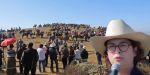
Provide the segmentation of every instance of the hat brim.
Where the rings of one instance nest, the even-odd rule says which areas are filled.
[[[131,39],[131,40],[140,42],[141,44],[142,49],[144,49],[144,57],[148,55],[146,54],[148,54],[150,50],[150,45],[149,47],[150,43],[150,36],[148,36],[148,35],[141,32],[131,32],[133,33],[121,34],[123,35],[109,36],[95,36],[90,38],[90,40],[89,40],[93,48],[98,52],[103,55],[104,55],[104,51],[106,50],[106,46],[105,48],[104,43],[108,40],[116,38],[122,38]]]

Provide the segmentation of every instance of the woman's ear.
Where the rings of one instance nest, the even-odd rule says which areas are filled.
[[[134,48],[134,52],[137,52],[138,47],[137,46]]]
[[[137,53],[138,46],[137,48],[137,45],[134,49],[134,57],[136,57]]]

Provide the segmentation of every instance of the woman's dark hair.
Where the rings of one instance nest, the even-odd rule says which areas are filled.
[[[137,52],[135,52],[137,56],[135,57],[134,58],[134,62],[133,60],[134,64],[134,65],[138,65],[137,64],[144,56],[144,51],[141,47],[141,43],[139,42],[128,39],[126,40],[129,40],[133,48],[134,49],[137,45]],[[109,66],[110,68],[111,66],[111,64],[107,56],[108,56],[107,51],[108,50],[105,50],[104,54],[105,56],[107,66],[108,64]],[[109,40],[104,43],[105,46],[105,48]]]
[[[14,46],[12,45],[14,44],[10,44],[9,48],[10,46],[11,50]]]
[[[74,51],[72,46],[70,46],[70,48],[69,55],[73,55],[73,53]]]

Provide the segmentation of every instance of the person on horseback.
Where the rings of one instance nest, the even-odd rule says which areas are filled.
[[[53,43],[55,38],[54,33],[52,36],[52,43]]]
[[[78,31],[77,33],[75,29],[74,35],[76,39],[77,42]]]

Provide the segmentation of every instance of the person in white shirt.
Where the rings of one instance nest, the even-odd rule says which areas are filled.
[[[39,56],[38,65],[39,72],[41,72],[41,62],[43,66],[43,72],[47,72],[45,70],[45,54],[46,52],[43,48],[43,44],[40,44],[38,49],[37,50]]]
[[[81,50],[79,50],[79,47],[77,47],[74,53],[75,53],[75,60],[77,60],[81,61]]]

